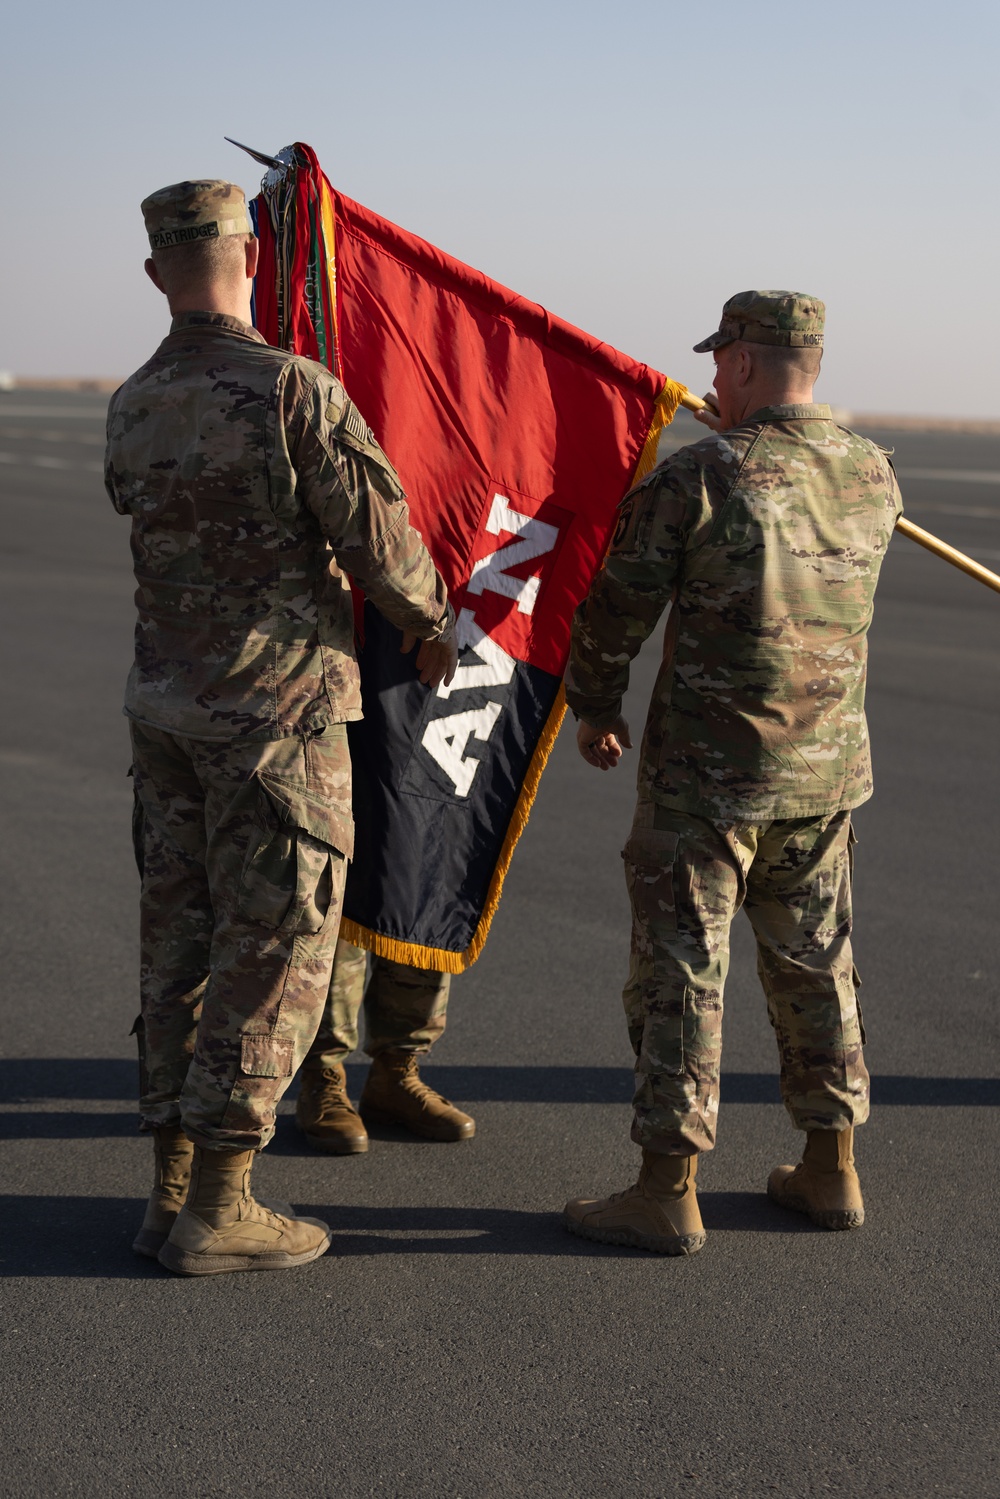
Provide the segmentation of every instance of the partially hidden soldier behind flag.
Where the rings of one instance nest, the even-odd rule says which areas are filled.
[[[824,304],[802,293],[753,291],[729,299],[718,330],[695,349],[715,352],[716,434],[673,454],[626,497],[611,553],[574,620],[566,699],[580,720],[577,743],[588,764],[609,770],[631,744],[621,708],[631,660],[668,607],[668,642],[653,694],[640,754],[636,813],[623,856],[633,919],[630,971],[623,1002],[636,1059],[633,1138],[643,1151],[638,1183],[604,1200],[573,1200],[565,1209],[566,1227],[587,1238],[674,1254],[694,1253],[705,1243],[695,1184],[698,1156],[714,1146],[718,1111],[723,1000],[732,916],[744,906],[756,935],[759,971],[778,1045],[783,1099],[795,1126],[807,1135],[802,1164],[774,1169],[768,1195],[829,1229],[858,1228],[865,1213],[853,1156],[853,1131],[869,1114],[869,1087],[851,947],[852,810],[872,795],[871,767],[864,707],[868,631],[879,570],[902,504],[886,451],[833,422],[829,407],[811,402],[823,343]]]
[[[444,1032],[452,975],[370,955],[341,937],[337,945],[329,995],[316,1037],[301,1070],[295,1121],[307,1140],[318,1150],[335,1154],[365,1153],[369,1146],[366,1124],[399,1125],[424,1138],[446,1143],[473,1138],[476,1122],[424,1082],[419,1073],[419,1062]],[[358,1047],[361,1010],[365,1015],[365,1049],[373,1061],[356,1111],[349,1100],[344,1060]]]
[[[403,634],[424,682],[434,687],[454,672],[453,620],[444,585],[416,531],[394,471],[338,381],[321,365],[268,346],[249,323],[257,247],[241,189],[222,181],[187,181],[156,192],[141,205],[153,253],[145,269],[171,305],[171,331],[149,361],[114,395],[109,409],[106,485],[117,511],[130,516],[137,589],[136,653],[125,696],[133,749],[136,851],[141,873],[140,1112],[155,1145],[155,1186],[134,1248],[181,1274],[284,1268],[319,1257],[331,1242],[328,1225],[258,1204],[249,1189],[253,1156],[272,1138],[276,1106],[313,1041],[329,988],[353,829],[346,722],[362,715],[348,572]]]

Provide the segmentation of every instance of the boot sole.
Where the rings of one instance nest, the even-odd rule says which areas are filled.
[[[771,1201],[782,1207],[808,1216],[815,1226],[834,1231],[858,1229],[864,1225],[864,1210],[823,1210],[813,1209],[805,1199],[783,1195],[778,1191],[773,1191],[769,1185],[767,1195]]]
[[[432,1127],[422,1127],[397,1115],[369,1107],[359,1107],[359,1113],[366,1125],[395,1125],[406,1129],[418,1136],[441,1143],[455,1143],[473,1138],[476,1124],[472,1122],[470,1127],[462,1127],[459,1133],[452,1126],[449,1133],[438,1132]]]
[[[667,1239],[643,1235],[634,1230],[622,1229],[597,1229],[584,1224],[564,1214],[563,1221],[566,1228],[570,1233],[594,1242],[624,1247],[633,1247],[668,1256],[687,1256],[699,1252],[706,1242],[707,1234],[702,1232]]]
[[[315,1149],[324,1153],[343,1155],[366,1153],[369,1148],[369,1142],[366,1136],[359,1137],[352,1139],[334,1141],[328,1137],[323,1137],[312,1134],[302,1126],[298,1125],[298,1129],[308,1143]]]
[[[196,1276],[223,1273],[282,1270],[309,1263],[323,1255],[330,1248],[331,1237],[327,1236],[324,1242],[313,1249],[296,1254],[279,1252],[256,1255],[200,1255],[181,1250],[168,1242],[164,1244],[157,1257],[161,1265],[179,1275]]]

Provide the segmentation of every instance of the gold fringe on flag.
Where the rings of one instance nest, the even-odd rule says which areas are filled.
[[[485,905],[472,941],[464,951],[456,952],[405,942],[376,933],[347,919],[342,920],[340,932],[347,940],[380,956],[410,966],[457,974],[466,971],[481,954],[500,900],[504,881],[517,843],[526,826],[541,776],[567,710],[562,685],[532,756],[490,885]]]
[[[689,395],[688,387],[668,379],[657,399],[645,442],[632,479],[632,486],[638,484],[656,465],[659,440],[664,428],[672,422],[679,406],[686,403],[683,398]]]

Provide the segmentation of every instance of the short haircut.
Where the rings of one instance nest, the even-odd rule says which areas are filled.
[[[796,376],[815,380],[819,373],[822,357],[822,346],[795,347],[760,344],[743,340],[743,345],[751,356],[755,366],[774,380],[790,377],[794,381]]]
[[[168,296],[192,286],[200,287],[217,279],[237,274],[244,263],[244,247],[252,237],[249,233],[244,235],[230,235],[217,238],[198,240],[152,251],[152,259]]]

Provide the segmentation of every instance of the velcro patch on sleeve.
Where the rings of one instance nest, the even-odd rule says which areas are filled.
[[[348,403],[344,412],[342,430],[344,434],[367,446],[375,445],[374,437],[361,415],[353,404]]]

